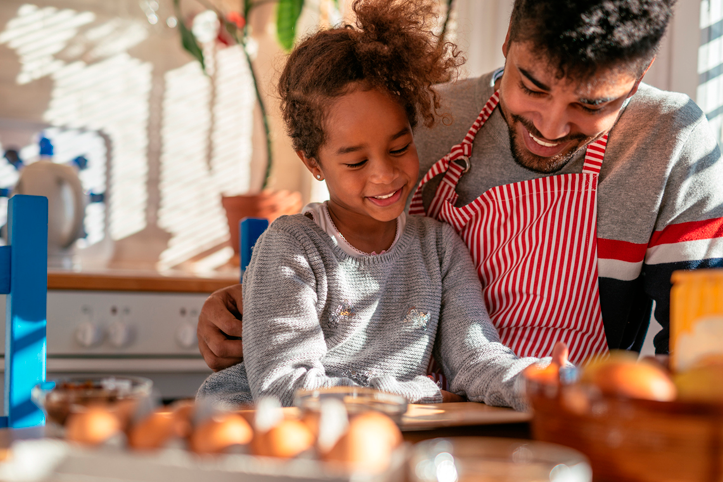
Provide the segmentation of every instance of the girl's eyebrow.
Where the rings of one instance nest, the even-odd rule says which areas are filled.
[[[337,155],[341,155],[356,152],[364,148],[367,144],[361,144],[359,145],[342,147],[337,150]],[[404,136],[404,135],[411,134],[410,128],[406,125],[404,128],[390,137],[391,142],[392,141]]]
[[[406,126],[404,128],[389,138],[392,140],[392,141],[404,136],[404,135],[411,134],[410,128]]]

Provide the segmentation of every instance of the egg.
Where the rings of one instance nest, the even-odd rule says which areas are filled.
[[[599,388],[602,393],[609,395],[617,395],[631,398],[661,401],[670,401],[675,399],[677,390],[669,374],[661,367],[646,361],[638,362],[635,357],[621,356],[612,356],[607,359],[590,365],[584,370],[581,380],[590,383]]]
[[[175,435],[180,438],[186,438],[190,436],[192,431],[192,419],[195,409],[195,405],[193,401],[189,400],[184,400],[174,403],[170,408],[173,414]]]
[[[246,445],[253,439],[253,432],[250,425],[244,418],[237,414],[231,413],[226,413],[214,416],[199,425],[190,436],[189,443],[191,450],[200,454],[216,454],[221,453],[233,445]]]
[[[301,420],[305,424],[312,434],[314,438],[317,438],[319,434],[320,413],[315,411],[307,411],[302,415]]]
[[[66,439],[70,441],[86,445],[98,445],[106,441],[115,435],[121,432],[121,420],[105,406],[90,406],[81,411],[73,413],[68,417],[66,425]]]
[[[373,411],[368,411],[357,415],[351,418],[347,431],[328,452],[321,454],[324,461],[343,465],[347,468],[375,473],[385,471],[390,464],[392,451],[400,445],[402,441],[401,432],[394,422],[386,415]]]
[[[161,409],[153,413],[138,423],[132,426],[128,433],[128,442],[130,447],[137,450],[151,450],[160,448],[170,439],[176,434],[176,427],[177,421],[175,415],[172,411]]]
[[[312,447],[315,441],[315,437],[308,425],[300,420],[290,419],[282,419],[273,427],[265,431],[256,433],[252,445],[252,451],[254,455],[284,458],[291,458]]]

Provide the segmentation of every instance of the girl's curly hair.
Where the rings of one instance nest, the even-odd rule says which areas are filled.
[[[304,39],[289,56],[278,83],[283,118],[295,150],[303,152],[306,157],[316,159],[319,149],[325,142],[324,124],[328,105],[336,98],[347,93],[351,84],[360,84],[366,89],[378,89],[393,96],[405,110],[411,126],[414,127],[419,119],[427,126],[433,125],[440,106],[439,96],[433,88],[434,84],[449,81],[464,60],[454,44],[446,43],[441,46],[431,30],[431,23],[436,11],[436,4],[429,0],[355,0],[352,7],[356,15],[355,24],[318,32]]]

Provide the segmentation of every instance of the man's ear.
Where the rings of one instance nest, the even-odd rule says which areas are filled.
[[[297,150],[296,154],[306,167],[316,179],[323,179],[323,174],[317,161],[313,158],[308,158],[302,150]]]
[[[641,82],[648,71],[653,64],[656,58],[655,55],[653,58],[645,69],[641,76],[638,78],[629,94],[628,93],[628,98],[633,96],[637,91]]]
[[[510,38],[510,33],[511,25],[508,25],[508,29],[506,35],[502,48],[502,52],[505,58],[507,58],[508,50],[509,50]]]

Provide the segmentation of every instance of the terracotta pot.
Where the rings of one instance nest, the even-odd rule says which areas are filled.
[[[265,190],[260,193],[252,195],[222,196],[222,204],[226,212],[229,226],[232,247],[234,251],[234,263],[238,265],[239,249],[239,222],[246,217],[267,218],[270,223],[280,216],[299,213],[302,207],[301,194],[298,192]]]

